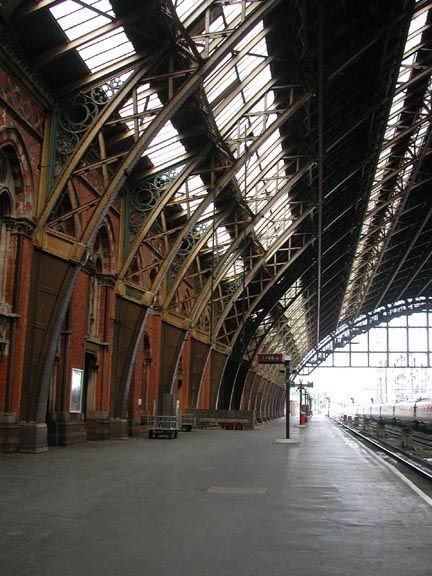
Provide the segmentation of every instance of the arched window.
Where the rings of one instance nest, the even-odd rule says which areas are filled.
[[[22,142],[16,131],[3,127],[0,131],[0,359],[11,344],[10,339],[14,337],[10,330],[12,319],[18,314],[17,305],[18,301],[17,288],[14,284],[17,268],[21,267],[21,260],[17,254],[17,246],[21,244],[22,236],[17,235],[18,224],[23,220],[28,226],[32,213],[31,181],[27,155]],[[26,178],[22,177],[25,172]]]
[[[99,321],[98,323],[100,304],[100,286],[99,277],[102,272],[102,264],[100,256],[97,255],[89,282],[89,301],[87,319],[87,328],[88,336],[95,338],[99,337]]]
[[[6,303],[6,291],[10,253],[10,232],[7,223],[7,218],[10,214],[11,210],[11,204],[8,190],[5,187],[0,190],[0,302],[3,308]]]
[[[10,273],[11,257],[11,242],[10,227],[7,220],[13,216],[14,204],[14,180],[9,160],[2,150],[0,150],[0,311],[6,312],[10,312],[10,304],[7,300],[7,291],[8,277]]]

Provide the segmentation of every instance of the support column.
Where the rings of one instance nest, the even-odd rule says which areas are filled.
[[[100,285],[103,290],[103,303],[102,307],[103,323],[102,342],[99,343],[100,369],[100,374],[97,382],[96,399],[96,410],[86,413],[86,427],[88,440],[106,440],[110,438],[110,426],[109,409],[111,362],[113,331],[110,320],[113,313],[113,298],[114,294],[115,278],[108,274],[99,276]]]
[[[39,453],[48,451],[47,436],[48,436],[47,423],[26,422],[28,423],[20,423],[20,452],[29,453]]]
[[[20,440],[20,432],[16,417],[16,413],[10,412],[6,413],[0,414],[0,453],[4,453],[8,454],[17,452],[19,450]]]

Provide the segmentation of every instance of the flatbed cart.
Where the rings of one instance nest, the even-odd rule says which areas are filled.
[[[193,415],[182,415],[181,420],[181,430],[186,432],[190,432],[194,428],[196,428],[196,417]]]
[[[149,426],[148,435],[150,439],[158,438],[166,435],[169,439],[177,438],[178,434],[179,426],[179,418],[176,416],[157,416],[150,417],[149,422]]]

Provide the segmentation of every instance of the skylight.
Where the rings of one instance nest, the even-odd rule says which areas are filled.
[[[236,157],[241,157],[252,143],[277,119],[269,57],[265,38],[267,31],[260,21],[233,49],[205,81],[204,88],[213,110],[216,123]],[[227,2],[213,3],[210,10],[208,1],[174,0],[173,4],[181,21],[186,24],[194,19],[193,38],[200,53],[205,59],[223,42],[227,34],[240,24],[247,13],[256,9],[257,2]],[[274,132],[236,175],[242,193],[250,208],[256,212],[262,210],[271,198],[279,192],[289,178],[281,144],[282,139],[278,130]],[[69,39],[74,40],[115,21],[116,17],[108,0],[67,0],[49,9]],[[92,72],[99,71],[135,53],[134,47],[128,39],[123,28],[119,27],[80,46],[77,51]],[[121,136],[138,139],[162,109],[162,104],[155,89],[147,84],[139,87],[136,93],[125,102],[119,113],[121,119],[113,119],[112,123],[120,121],[127,126],[129,131]],[[176,165],[187,153],[172,122],[166,122],[144,153],[156,168],[164,170]],[[289,227],[292,221],[287,195],[283,196],[268,211],[255,230],[258,238],[265,250]],[[208,192],[199,175],[188,178],[172,199],[190,217]],[[211,244],[218,255],[224,254],[232,243],[232,238],[224,227],[218,227]],[[239,257],[226,274],[227,279],[244,271],[244,263]],[[214,207],[211,203],[200,218],[200,224],[208,226],[214,216]],[[203,30],[197,30],[197,22],[202,22]]]
[[[408,183],[414,167],[417,153],[421,150],[424,143],[430,121],[429,114],[429,103],[425,101],[418,115],[418,121],[410,136],[410,140],[404,156],[400,159],[399,172],[399,185],[390,191],[385,188],[389,178],[386,174],[394,175],[394,169],[388,167],[393,158],[392,148],[399,133],[404,130],[402,115],[408,91],[407,83],[410,81],[418,51],[421,47],[422,35],[426,25],[428,12],[424,10],[415,15],[411,23],[397,81],[395,97],[392,104],[385,133],[383,146],[379,158],[367,209],[367,214],[362,226],[361,237],[356,254],[350,277],[341,317],[342,321],[350,318],[352,309],[358,304],[368,286],[369,279],[372,274],[393,221],[392,217],[402,201],[402,191]],[[374,251],[370,251],[365,255],[370,230],[373,230],[375,214],[380,205],[386,198],[382,196],[382,191],[391,196],[387,205],[384,219],[380,228],[380,235],[375,244]],[[368,264],[367,269],[368,273],[362,276],[366,269],[364,265],[366,257]],[[430,79],[427,93],[432,91],[432,83]]]
[[[179,134],[170,121],[168,121],[163,127],[153,141],[150,147],[145,151],[144,155],[149,157],[155,167],[170,163],[175,163],[179,156],[187,152],[180,140]]]
[[[204,85],[209,100],[213,107],[216,122],[223,136],[229,144],[234,155],[241,158],[248,148],[277,118],[273,92],[271,88],[273,84],[269,63],[263,22],[259,22],[253,29],[220,64]],[[236,175],[237,180],[249,206],[255,212],[261,210],[268,201],[281,189],[288,179],[286,162],[282,159],[283,154],[279,130],[275,130],[268,139]],[[267,213],[268,219],[262,219],[256,231],[264,248],[268,248],[274,241],[291,224],[292,220],[287,194]]]
[[[203,5],[205,0],[174,0],[174,6],[176,9],[177,14],[181,21],[185,21],[186,19],[200,4]]]
[[[175,202],[181,205],[186,212],[188,217],[189,218],[206,195],[206,188],[200,176],[196,175],[188,178],[184,184],[180,187],[175,196]],[[206,218],[213,213],[213,205],[205,211],[204,218]]]
[[[51,13],[57,21],[69,40],[76,40],[88,33],[94,31],[103,26],[110,23],[116,18],[109,0],[66,0],[61,3],[50,8]],[[123,27],[120,26],[114,30],[82,45],[76,49],[92,73],[99,71],[135,53],[135,49],[125,34]]]

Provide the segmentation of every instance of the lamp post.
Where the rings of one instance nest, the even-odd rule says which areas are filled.
[[[290,368],[291,356],[288,354],[284,354],[285,375],[286,397],[286,439],[290,439]]]
[[[304,402],[303,397],[303,385],[304,384],[300,383],[299,388],[300,397],[299,406],[299,423],[300,425],[304,423],[302,420],[302,416],[303,402]]]

